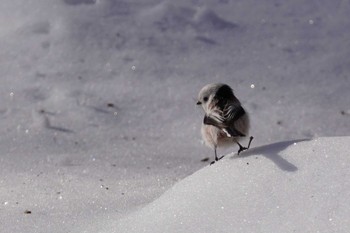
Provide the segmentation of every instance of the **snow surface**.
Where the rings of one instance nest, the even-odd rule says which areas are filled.
[[[340,137],[338,138],[321,138],[310,141],[305,140],[285,141],[255,148],[239,155],[231,154],[212,166],[208,166],[179,182],[158,199],[141,210],[126,217],[117,222],[113,216],[98,221],[98,225],[89,226],[80,232],[132,232],[167,233],[188,232],[198,233],[207,232],[320,232],[350,232],[350,167],[350,137]]]
[[[207,165],[202,159],[213,157],[213,152],[202,144],[200,129],[203,113],[195,107],[197,93],[206,83],[221,82],[230,84],[250,115],[254,147],[281,141],[324,136],[349,136],[350,124],[349,90],[350,64],[350,2],[342,0],[281,1],[263,0],[258,2],[251,0],[208,0],[174,1],[152,0],[135,1],[111,0],[0,0],[0,134],[0,232],[67,232],[85,222],[94,222],[109,216],[117,221],[154,201],[177,182]],[[218,153],[225,154],[238,150],[231,148]]]

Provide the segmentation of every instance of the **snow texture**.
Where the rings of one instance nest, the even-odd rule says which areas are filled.
[[[81,232],[137,232],[162,233],[193,232],[197,233],[210,232],[226,233],[233,232],[350,232],[350,172],[349,168],[350,160],[348,152],[350,148],[350,137],[337,138],[321,138],[310,141],[306,140],[285,141],[255,148],[239,155],[231,154],[214,165],[206,167],[176,184],[161,197],[141,210],[126,217],[116,223],[112,220],[105,220],[97,221],[103,223],[96,228],[89,226],[87,231]]]
[[[263,0],[258,2],[251,0],[198,0],[184,1],[146,0],[142,1],[110,0],[1,0],[0,7],[0,156],[0,232],[61,233],[80,229],[88,223],[97,226],[110,217],[118,226],[127,228],[129,216],[140,215],[151,205],[160,206],[163,199],[178,208],[168,197],[172,191],[162,194],[178,182],[173,191],[190,180],[228,164],[229,159],[194,173],[208,164],[213,157],[213,151],[203,145],[199,132],[204,113],[195,106],[198,91],[207,83],[220,82],[229,84],[251,117],[251,134],[255,137],[252,148],[277,142],[299,139],[338,136],[339,143],[347,140],[350,130],[350,62],[350,3],[342,0],[279,1]],[[289,176],[296,175],[303,179],[301,167],[306,164],[295,164],[292,158],[274,163],[263,163],[262,167],[276,165],[272,171],[263,170],[263,174],[252,173],[253,178],[258,176],[267,183],[282,178],[273,176],[268,172],[283,172],[278,166],[295,165],[288,168],[293,171],[280,173]],[[333,170],[341,169],[339,164],[348,162],[344,156],[337,154],[337,147],[331,146],[313,149],[328,149],[339,158]],[[219,150],[219,154],[227,154],[238,150],[234,147]],[[243,168],[236,168],[224,175],[231,177]],[[252,157],[235,160],[237,166]],[[315,171],[304,176],[316,179]],[[334,209],[343,207],[330,202]],[[346,183],[345,177],[336,182]],[[308,191],[296,186],[300,192]],[[268,195],[271,189],[260,195]],[[185,199],[178,202],[185,203],[190,200]],[[349,191],[344,185],[344,193]],[[264,203],[254,203],[261,207]]]

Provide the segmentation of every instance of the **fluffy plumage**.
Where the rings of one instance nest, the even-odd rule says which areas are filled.
[[[237,142],[240,148],[238,153],[249,148],[250,143],[253,138],[251,137],[248,147],[244,147],[239,144],[239,141],[249,133],[249,116],[241,105],[240,101],[236,98],[230,86],[220,83],[215,83],[213,84],[209,84],[203,87],[199,93],[197,105],[201,105],[205,113],[202,125],[201,132],[206,145],[214,149],[215,155],[215,161],[219,160],[216,153],[216,148],[220,146],[229,146]]]

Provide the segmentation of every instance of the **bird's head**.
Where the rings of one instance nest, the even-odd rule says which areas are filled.
[[[226,84],[218,83],[214,83],[212,84],[208,84],[202,88],[198,95],[198,100],[197,105],[201,105],[205,112],[208,113],[210,109],[212,109],[216,103],[217,104],[220,101],[234,98],[234,95],[232,89]]]

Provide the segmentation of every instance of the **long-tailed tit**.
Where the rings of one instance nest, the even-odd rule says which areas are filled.
[[[223,157],[218,158],[216,151],[217,147],[225,146],[229,146],[235,143],[237,143],[239,147],[238,154],[243,151],[249,149],[253,137],[251,137],[247,147],[244,147],[238,142],[248,134],[249,128],[249,116],[241,105],[240,101],[236,98],[230,86],[224,84],[218,83],[216,84],[209,84],[203,87],[199,93],[197,105],[201,105],[204,110],[205,114],[201,129],[201,134],[206,145],[214,149],[215,159],[211,164],[214,163]]]

